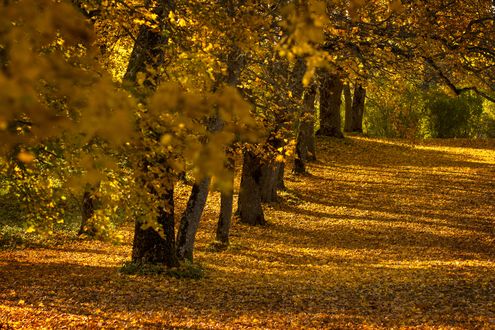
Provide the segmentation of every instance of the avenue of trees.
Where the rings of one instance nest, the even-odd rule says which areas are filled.
[[[49,234],[76,212],[82,217],[79,233],[104,239],[115,239],[112,229],[127,219],[135,222],[132,262],[138,265],[150,263],[175,267],[185,260],[193,260],[195,236],[210,189],[222,192],[216,239],[223,246],[229,245],[229,230],[234,216],[247,225],[265,225],[262,203],[276,201],[278,189],[283,189],[285,165],[296,173],[305,174],[307,162],[316,160],[315,139],[320,136],[343,138],[345,133],[367,133],[395,137],[474,137],[494,135],[495,67],[495,0],[263,0],[257,1],[235,0],[200,1],[162,0],[71,0],[5,0],[0,3],[0,190],[2,207],[24,230]],[[174,215],[174,187],[179,179],[193,185],[184,214]],[[234,205],[234,162],[242,160],[242,172],[237,205]]]

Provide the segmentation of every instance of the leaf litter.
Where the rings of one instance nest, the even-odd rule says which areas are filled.
[[[251,227],[234,223],[231,235],[232,246],[225,251],[213,252],[210,246],[213,240],[219,205],[219,193],[210,194],[197,238],[195,260],[203,265],[207,276],[199,281],[160,276],[121,275],[118,269],[131,257],[132,225],[121,227],[124,243],[117,246],[97,241],[77,240],[53,247],[32,248],[0,251],[0,328],[181,328],[204,329],[377,329],[400,328],[441,329],[495,328],[495,140],[433,140],[411,143],[405,141],[351,137],[344,140],[326,139],[319,141],[318,161],[308,166],[310,174],[298,177],[288,174],[286,179],[287,191],[280,193],[279,202],[264,206],[269,225],[262,227]],[[187,187],[178,187],[178,215],[183,208],[188,192]]]

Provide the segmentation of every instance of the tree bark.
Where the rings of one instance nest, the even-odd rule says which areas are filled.
[[[180,226],[177,238],[177,251],[179,260],[187,259],[193,261],[193,251],[195,238],[201,216],[205,206],[210,182],[212,178],[206,178],[198,184],[194,184],[186,209],[181,219]],[[227,75],[216,78],[218,85],[214,86],[214,90],[223,82],[232,87],[236,87],[239,79],[241,69],[244,64],[239,47],[233,45],[226,59],[227,65]],[[221,209],[219,223],[221,229],[222,239],[228,241],[228,236],[232,214],[233,193],[223,193],[221,199]],[[212,132],[222,130],[224,123],[217,114],[215,117],[211,118],[208,130]],[[227,170],[232,171],[232,182],[233,180],[233,167],[227,166]],[[226,157],[228,160],[229,156],[227,153]]]
[[[352,114],[352,104],[353,102],[350,88],[349,84],[345,84],[343,90],[344,94],[345,108],[345,115],[344,132],[352,132],[352,119],[353,121]]]
[[[205,206],[208,194],[211,178],[209,177],[203,179],[198,183],[193,184],[192,190],[187,204],[186,209],[181,218],[179,230],[177,236],[177,256],[179,260],[187,259],[193,262],[193,252],[196,233],[199,225],[199,222]]]
[[[265,220],[261,203],[262,199],[261,194],[261,186],[260,186],[262,174],[262,169],[260,159],[252,151],[245,151],[244,156],[242,173],[238,204],[238,210],[240,222],[250,225],[263,225],[267,222]]]
[[[329,74],[326,70],[322,72],[320,79],[320,128],[318,132],[319,135],[332,137],[343,138],[343,134],[341,130],[341,117],[340,112],[341,100],[341,96],[343,88],[343,84],[340,78],[336,75]]]
[[[279,167],[277,174],[277,181],[276,186],[277,184],[277,190],[286,190],[286,187],[284,182],[285,164],[286,163],[282,162],[278,164],[278,168]]]
[[[362,133],[363,131],[362,127],[364,112],[366,94],[366,90],[360,85],[356,85],[354,92],[354,96],[352,106],[352,111],[351,132]]]
[[[261,201],[266,203],[275,202],[277,199],[277,188],[278,174],[279,168],[278,163],[274,162],[262,162],[261,165],[261,177],[260,181],[261,195]]]
[[[93,217],[95,210],[95,200],[96,198],[94,194],[95,192],[94,186],[90,188],[85,190],[83,195],[82,204],[82,219],[80,228],[78,232],[78,236],[79,235],[85,234],[89,236],[95,236],[97,230],[93,224],[88,221]]]
[[[297,174],[302,174],[306,172],[306,167],[305,165],[308,160],[316,160],[315,149],[314,126],[314,106],[316,95],[316,89],[314,86],[310,86],[304,95],[303,102],[302,112],[300,120],[300,125],[297,137],[296,148],[296,156],[294,162],[294,172]]]
[[[135,223],[135,227],[132,254],[132,262],[138,264],[164,264],[169,267],[177,267],[179,264],[175,252],[174,221],[174,196],[173,189],[168,188],[161,196],[161,201],[166,204],[158,207],[157,224],[158,228],[146,228],[147,223],[137,220]]]
[[[164,180],[162,189],[164,193],[153,192],[157,199],[166,204],[158,207],[156,223],[159,228],[151,228],[143,229],[143,221],[136,218],[133,246],[132,261],[136,263],[164,263],[169,267],[175,267],[179,265],[176,254],[175,237],[174,206],[173,195],[174,185],[173,180]],[[140,29],[133,48],[125,75],[124,80],[137,97],[144,100],[146,96],[137,92],[137,75],[140,71],[147,76],[143,84],[147,88],[147,93],[151,93],[155,90],[160,77],[148,72],[147,67],[155,68],[154,72],[159,72],[158,67],[164,63],[164,52],[162,46],[167,44],[167,38],[164,32],[167,24],[165,19],[173,6],[173,0],[160,2],[153,12],[164,22],[159,29],[152,29],[144,25]],[[147,182],[150,178],[144,177],[143,188],[147,190]],[[166,162],[164,162],[162,171],[168,173]],[[152,1],[146,0],[145,4],[149,7]],[[147,163],[145,154],[143,156],[143,165]],[[159,161],[155,166],[161,166]],[[146,165],[143,168],[146,173]]]
[[[217,241],[224,245],[229,245],[229,234],[231,225],[231,221],[233,212],[233,195],[234,173],[235,164],[233,156],[229,153],[227,153],[226,168],[229,169],[230,181],[231,185],[229,191],[221,191],[221,198],[220,213],[219,215],[216,233],[216,241]]]

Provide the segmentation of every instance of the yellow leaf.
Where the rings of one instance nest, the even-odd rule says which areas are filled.
[[[169,134],[164,134],[161,138],[161,143],[165,145],[169,145],[170,144],[172,140],[172,136]]]
[[[21,151],[17,156],[18,160],[19,160],[24,163],[28,163],[32,162],[35,158],[35,157],[32,153],[24,151]]]
[[[138,72],[136,78],[136,80],[139,85],[143,85],[144,82],[146,78],[146,75],[142,72]]]

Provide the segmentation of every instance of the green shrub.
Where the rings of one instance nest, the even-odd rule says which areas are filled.
[[[56,229],[52,234],[33,232],[28,232],[25,227],[17,225],[4,225],[0,225],[0,249],[16,249],[28,247],[46,247],[60,245],[77,239],[77,237],[74,230],[62,228]]]
[[[426,99],[427,129],[427,135],[436,138],[463,138],[476,137],[482,134],[480,131],[481,117],[483,110],[483,100],[478,96],[471,93],[464,93],[459,96],[450,96],[442,92],[436,91],[429,94]]]
[[[423,116],[424,102],[421,90],[417,87],[411,84],[406,84],[399,86],[395,86],[390,82],[385,80],[378,83],[375,87],[370,85],[366,103],[363,123],[364,129],[367,135],[372,136],[395,138],[413,138],[420,137],[421,120]]]
[[[171,276],[180,279],[202,279],[205,275],[203,267],[200,264],[192,262],[185,260],[187,261],[181,262],[180,267],[168,268],[164,265],[158,264],[142,264],[131,262],[125,262],[119,271],[123,274],[130,275],[162,275]]]

